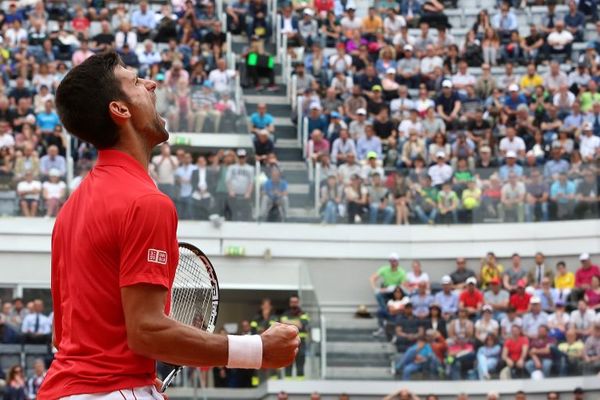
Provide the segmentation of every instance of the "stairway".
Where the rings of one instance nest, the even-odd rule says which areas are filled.
[[[292,109],[286,95],[286,86],[282,83],[280,63],[275,65],[276,82],[279,86],[278,91],[270,92],[264,90],[258,92],[252,87],[244,88],[242,97],[248,117],[257,110],[257,105],[262,102],[267,103],[267,110],[275,118],[275,152],[283,171],[283,176],[288,182],[288,188],[290,207],[286,222],[318,222],[314,210],[314,198],[310,186],[307,167],[302,154],[302,149],[298,140],[296,126],[291,122]],[[237,54],[241,54],[246,44],[246,38],[241,36],[232,36],[232,50]],[[265,48],[268,53],[275,54],[274,44],[266,43]]]
[[[393,380],[391,372],[391,361],[396,353],[395,347],[383,338],[376,338],[371,334],[377,327],[377,319],[356,319],[337,315],[326,320],[326,334],[327,362],[326,379]]]

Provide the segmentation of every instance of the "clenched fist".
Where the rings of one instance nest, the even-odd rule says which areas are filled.
[[[284,367],[291,365],[297,354],[300,343],[300,339],[298,335],[299,331],[296,326],[277,323],[261,334],[263,346],[263,352],[262,369],[274,369]]]

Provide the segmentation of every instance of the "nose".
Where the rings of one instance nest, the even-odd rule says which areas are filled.
[[[157,86],[157,84],[155,81],[151,80],[144,80],[144,85],[148,91],[153,92],[154,92]]]

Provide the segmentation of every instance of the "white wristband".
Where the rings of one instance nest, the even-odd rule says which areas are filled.
[[[247,335],[243,336],[235,335],[228,335],[228,361],[226,366],[229,368],[252,369],[260,369],[262,365],[262,355],[263,347],[260,335]]]

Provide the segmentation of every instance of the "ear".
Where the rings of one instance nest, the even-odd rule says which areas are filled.
[[[114,123],[120,126],[124,124],[131,118],[131,114],[129,108],[124,102],[120,101],[112,101],[109,105],[109,113]]]

